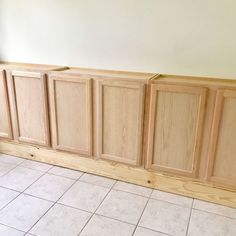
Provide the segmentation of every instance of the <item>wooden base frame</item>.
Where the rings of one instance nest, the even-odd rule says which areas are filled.
[[[164,174],[159,172],[149,171],[142,168],[134,167],[122,164],[101,160],[96,160],[64,152],[57,151],[50,149],[32,146],[24,144],[15,143],[4,141],[0,141],[0,153],[2,153],[17,156],[28,159],[65,167],[99,175],[123,181],[169,192],[219,204],[236,208],[236,188],[229,188],[212,183],[206,183],[186,177],[180,177]]]

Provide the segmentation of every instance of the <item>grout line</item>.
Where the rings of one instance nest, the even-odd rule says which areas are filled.
[[[127,224],[134,226],[135,226],[135,224],[128,222],[117,219],[103,215],[99,213],[95,213],[94,215],[101,216],[102,217],[116,221]]]
[[[132,236],[133,236],[139,224],[145,210],[149,202],[150,198],[151,194],[152,195],[153,189],[150,195],[147,199],[147,201],[143,209],[138,221],[132,234]]]
[[[13,164],[11,165],[15,165],[14,167],[1,176],[0,177],[2,177],[6,175],[12,171],[14,170],[21,165],[24,161],[20,162],[22,163],[17,164]],[[10,164],[10,165],[12,164],[8,163],[4,163],[6,164]],[[0,163],[1,163],[1,162],[0,161]]]
[[[21,230],[18,229],[11,226],[5,225],[7,224],[0,223],[0,225],[2,225],[9,228],[16,230],[23,233],[27,233],[25,231]]]
[[[74,182],[61,196],[58,200],[53,202],[52,206],[47,209],[49,210],[45,211],[45,212],[31,227],[26,233],[26,234],[29,233],[32,228],[46,215],[57,203],[69,190],[69,189],[73,188],[71,187],[75,185],[74,184],[78,181],[74,181]],[[47,173],[46,171],[45,175]]]
[[[79,236],[88,224],[92,218],[95,214],[96,212],[105,200],[108,195],[111,191],[114,186],[117,182],[116,180],[114,183],[107,193],[104,197],[100,204],[98,206],[90,217],[86,224],[84,226],[80,231],[81,232],[78,232],[77,236]]]
[[[193,199],[191,206],[191,208],[188,222],[186,232],[186,236],[188,235],[190,223],[192,214],[193,206],[194,201]]]
[[[137,226],[140,228],[146,229],[153,232],[158,233],[164,234],[162,235],[165,236],[173,236],[175,235],[170,235],[170,234],[159,231],[153,230],[153,229],[142,226]]]
[[[4,206],[1,208],[0,207],[0,212],[4,209],[17,198],[22,194],[18,192],[19,194],[15,197],[9,202]]]
[[[206,213],[211,214],[222,217],[227,218],[232,220],[236,220],[236,218],[223,215],[218,214],[213,212],[210,212],[208,211],[195,208],[192,208],[192,210],[196,210],[197,211]]]

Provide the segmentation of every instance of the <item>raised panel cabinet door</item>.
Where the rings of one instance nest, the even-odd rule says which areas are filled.
[[[10,71],[8,74],[8,78],[11,85],[11,93],[10,95],[12,99],[14,118],[14,136],[15,140],[22,142],[30,143],[45,146],[49,146],[50,144],[49,128],[48,111],[47,91],[46,84],[46,77],[44,73],[37,72],[23,71]]]
[[[97,122],[98,130],[98,157],[109,160],[135,165],[139,165],[141,160],[142,146],[143,126],[144,104],[145,85],[139,82],[117,81],[105,80],[107,81],[98,81],[98,124]]]
[[[217,91],[216,100],[214,114],[211,137],[209,148],[208,178],[210,180],[221,183],[236,186],[236,90],[224,89],[220,89]]]
[[[199,160],[201,141],[201,136],[203,125],[206,94],[206,88],[169,84],[152,84],[151,87],[150,110],[149,115],[149,127],[148,136],[146,168],[154,169],[187,176],[196,177],[198,173]]]
[[[91,93],[92,79],[83,79],[77,76],[68,76],[50,76],[49,80],[50,102],[50,108],[52,132],[52,143],[54,148],[60,150],[68,151],[80,154],[88,155],[92,155],[92,97]]]
[[[7,82],[5,74],[6,73],[2,70],[0,70],[0,138],[11,139],[12,139],[12,131],[11,120],[9,102],[8,91],[7,86]]]

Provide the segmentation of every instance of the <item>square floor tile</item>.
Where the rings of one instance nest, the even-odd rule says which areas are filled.
[[[69,189],[75,181],[71,179],[58,176],[50,174],[46,174],[43,176],[27,189],[26,189],[25,193],[51,201],[57,201],[65,192],[65,191]]]
[[[0,154],[0,162],[3,163],[18,165],[24,161],[25,161],[25,159],[9,155],[4,154]]]
[[[106,236],[131,236],[134,230],[135,226],[127,223],[122,222],[112,219],[97,215],[94,215],[87,225],[86,226],[80,235],[81,236],[99,236],[97,235]]]
[[[44,172],[48,171],[49,169],[53,167],[53,166],[48,164],[35,161],[29,160],[25,160],[24,162],[19,165],[22,167],[28,168]]]
[[[11,190],[0,187],[0,209],[1,209],[5,206],[20,194],[21,193]]]
[[[91,217],[91,213],[79,210],[69,207],[58,204],[57,204],[51,208],[39,221],[30,231],[30,233],[37,235],[50,236],[54,235],[57,236],[77,236],[78,234],[82,229],[90,218]]]
[[[0,235],[3,236],[23,236],[25,233],[9,227],[2,225],[0,225]]]
[[[0,212],[0,223],[24,231],[28,231],[39,219],[52,205],[52,203],[45,200],[43,200],[23,194],[22,194],[18,197]]]
[[[52,174],[65,177],[70,178],[76,180],[80,178],[80,176],[84,173],[82,172],[70,169],[54,166],[53,168],[48,171],[48,173],[52,173]]]
[[[193,208],[196,209],[209,212],[232,218],[235,218],[236,220],[236,208],[232,208],[220,205],[207,202],[195,199],[194,201]]]
[[[236,234],[236,220],[221,216],[209,213],[196,210],[193,209],[191,216],[191,218],[188,232],[188,236],[235,236]]]
[[[186,197],[170,193],[157,190],[154,190],[151,195],[151,198],[168,202],[179,205],[186,207],[192,207],[193,199],[191,198]]]
[[[150,199],[144,212],[140,221],[139,225],[148,228],[152,229],[156,231],[176,236],[185,236],[186,234],[188,224],[189,220],[190,214],[191,209],[166,202],[157,200]]]
[[[117,190],[119,190],[123,191],[128,192],[139,195],[146,197],[149,197],[152,192],[152,189],[141,186],[136,185],[132,184],[119,181],[118,181],[113,188]]]
[[[97,211],[97,213],[105,216],[119,220],[133,224],[137,224],[138,221],[148,200],[147,198],[136,195],[130,193],[122,192],[123,191],[112,190],[107,196]]]
[[[104,177],[91,174],[86,173],[80,178],[80,182],[81,181],[93,184],[104,187],[109,188],[111,188],[114,184],[116,181],[112,179],[106,178]]]
[[[17,167],[5,175],[1,177],[0,178],[0,186],[6,187],[17,191],[23,191],[41,176],[45,173],[39,171],[21,167],[17,166],[19,167]]]
[[[7,173],[11,170],[15,168],[17,166],[13,164],[1,163],[0,161],[0,176],[2,176]]]
[[[166,236],[168,235],[158,232],[148,229],[140,227],[137,227],[136,232],[135,230],[134,236]]]
[[[68,191],[59,201],[59,203],[60,203],[77,208],[88,211],[93,212],[95,211],[106,195],[110,189],[102,187],[86,183],[78,181],[78,182],[73,185]]]

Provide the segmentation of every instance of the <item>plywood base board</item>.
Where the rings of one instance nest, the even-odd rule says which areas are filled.
[[[74,169],[115,179],[135,184],[157,189],[202,200],[203,200],[236,208],[236,190],[230,188],[214,185],[216,184],[205,183],[185,177],[180,177],[172,176],[139,168],[117,163],[100,160],[96,160],[68,153],[56,151],[54,150],[10,142],[0,141],[0,152],[3,153],[16,156],[60,166]]]

